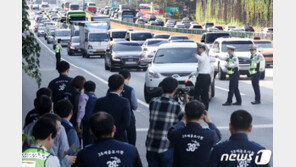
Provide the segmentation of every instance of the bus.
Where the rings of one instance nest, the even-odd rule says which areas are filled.
[[[86,13],[83,11],[68,11],[66,17],[66,21],[69,26],[73,21],[77,22],[82,21],[86,21]]]
[[[136,11],[130,10],[125,10],[121,11],[118,11],[118,20],[120,21],[132,23],[134,22],[135,14],[136,16]]]
[[[139,7],[139,13],[142,13],[143,15],[147,14],[151,14],[152,5],[150,4],[140,4]]]

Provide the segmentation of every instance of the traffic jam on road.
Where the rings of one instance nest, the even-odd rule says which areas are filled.
[[[156,143],[149,146],[149,139],[156,135],[151,124],[157,115],[149,116],[149,111],[153,105],[153,99],[162,96],[166,79],[175,79],[166,82],[172,84],[177,81],[177,87],[173,96],[184,111],[191,103],[193,108],[196,99],[200,100],[205,108],[205,112],[209,112],[213,121],[217,123],[217,127],[204,117],[204,125],[217,132],[218,139],[227,140],[230,135],[228,129],[230,114],[234,120],[235,114],[242,114],[241,118],[245,116],[249,118],[249,114],[241,111],[231,115],[233,111],[241,109],[248,111],[252,114],[254,132],[251,136],[269,150],[272,150],[272,141],[266,142],[272,138],[272,103],[273,81],[273,40],[260,38],[273,33],[273,27],[267,27],[261,30],[255,29],[251,26],[240,27],[229,25],[216,25],[211,22],[198,23],[186,17],[182,19],[168,19],[145,13],[150,5],[140,5],[138,10],[133,10],[127,5],[120,5],[116,7],[107,6],[103,8],[98,8],[96,2],[87,2],[82,5],[69,1],[60,5],[47,3],[35,4],[30,4],[29,16],[31,21],[32,30],[42,47],[41,56],[45,57],[49,54],[59,54],[62,60],[69,62],[70,66],[88,76],[97,80],[96,84],[99,89],[103,89],[98,83],[108,84],[114,74],[127,70],[132,76],[129,85],[134,88],[135,100],[139,103],[139,107],[134,112],[134,116],[137,121],[135,130],[137,134],[137,148],[144,167],[148,166],[145,161],[146,157],[149,165],[153,164],[152,148]],[[206,30],[200,36],[198,41],[191,39],[188,33],[182,33],[177,34],[165,31],[161,32],[143,28],[119,26],[118,22],[114,25],[112,20],[143,25],[156,26],[194,30]],[[197,137],[186,146],[179,144],[187,148],[184,154],[197,150],[202,141]],[[253,38],[232,37],[231,32],[243,32],[262,34]],[[249,154],[245,147],[229,154],[240,154],[233,159],[239,159],[240,155]],[[256,165],[252,158],[248,160],[238,161],[241,166]],[[172,142],[173,134],[166,132],[170,141],[178,148],[178,141]],[[160,117],[170,116],[164,119],[175,119],[173,115],[158,115]],[[119,166],[127,162],[113,161]],[[96,91],[98,97],[104,96],[105,92],[98,95]],[[74,166],[80,166],[74,162]],[[236,100],[232,101],[233,95]],[[201,113],[206,117],[206,113]]]

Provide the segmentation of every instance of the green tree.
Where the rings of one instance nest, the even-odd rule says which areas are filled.
[[[39,70],[40,64],[39,65],[40,49],[41,49],[33,33],[29,29],[31,24],[28,18],[28,12],[27,12],[29,8],[27,5],[26,0],[22,0],[22,68],[27,75],[35,79],[38,85],[39,88],[41,84],[41,74]]]

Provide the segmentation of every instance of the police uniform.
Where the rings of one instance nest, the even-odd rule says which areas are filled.
[[[189,122],[181,128],[181,123],[177,124],[169,130],[168,137],[174,149],[174,158],[173,167],[207,167],[210,156],[210,152],[212,148],[221,138],[221,134],[220,132],[213,123],[209,123],[209,128],[203,128],[200,124],[193,122]]]
[[[48,88],[50,88],[52,92],[52,99],[55,105],[59,100],[60,100],[64,98],[64,96],[65,92],[70,90],[70,83],[72,79],[72,78],[67,76],[67,75],[62,74],[57,78],[56,78],[49,83]]]
[[[265,150],[265,148],[254,142],[248,140],[248,138],[246,134],[242,133],[236,133],[238,134],[233,134],[228,141],[221,142],[214,146],[213,151],[212,149],[209,165],[209,167],[260,167],[266,167],[270,165],[257,165],[255,162],[256,156],[258,155],[258,151],[263,150]]]
[[[258,52],[254,53],[256,54],[251,54],[250,61],[250,66],[249,73],[251,77],[252,85],[253,89],[255,93],[255,101],[250,103],[255,104],[260,104],[261,102],[260,88],[259,86],[260,74],[261,76],[260,72],[259,67],[260,69],[260,63],[263,59],[264,62],[264,58],[262,54]],[[250,49],[257,49],[255,45],[251,45]]]
[[[55,46],[55,50],[56,56],[55,54],[56,58],[56,66],[57,68],[57,64],[60,62],[61,58],[61,55],[62,47],[60,43],[59,43]]]
[[[76,161],[74,165],[72,166],[77,167],[112,167],[142,167],[142,165],[137,149],[133,146],[127,143],[118,141],[114,139],[101,139],[101,140],[95,143],[94,145],[88,146],[78,153]]]
[[[239,62],[238,57],[237,57],[233,54],[234,55],[229,55],[227,59],[226,60],[226,67],[227,73],[229,76],[230,81],[229,82],[229,89],[227,101],[222,105],[231,105],[232,103],[233,93],[234,94],[235,94],[236,99],[236,103],[233,103],[235,105],[241,105],[242,101],[239,89],[239,76],[240,78],[239,69]],[[235,50],[235,47],[231,46],[228,45],[227,48],[230,49]]]
[[[211,84],[211,78],[210,74],[211,72],[211,68],[210,59],[206,53],[207,52],[204,52],[199,55],[195,56],[198,60],[198,68],[196,72],[192,73],[192,74],[197,76],[194,91],[194,98],[197,100],[202,101],[205,106],[205,109],[208,110],[209,106],[209,88]],[[201,46],[205,47],[204,45]]]

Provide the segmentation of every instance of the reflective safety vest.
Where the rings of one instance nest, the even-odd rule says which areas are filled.
[[[62,52],[61,51],[61,44],[57,44],[55,48],[55,52],[58,53]]]
[[[47,151],[46,151],[42,148],[30,148],[26,150],[22,153],[22,167],[45,167],[45,163],[48,158],[51,154]]]
[[[253,56],[250,60],[250,63],[249,74],[252,75],[257,73],[257,55],[256,54],[254,55]]]
[[[231,75],[235,73],[235,69],[238,67],[232,68],[228,67],[227,70],[227,74]],[[235,63],[233,59],[235,57],[231,58],[228,58],[227,61],[228,66],[233,65]]]

